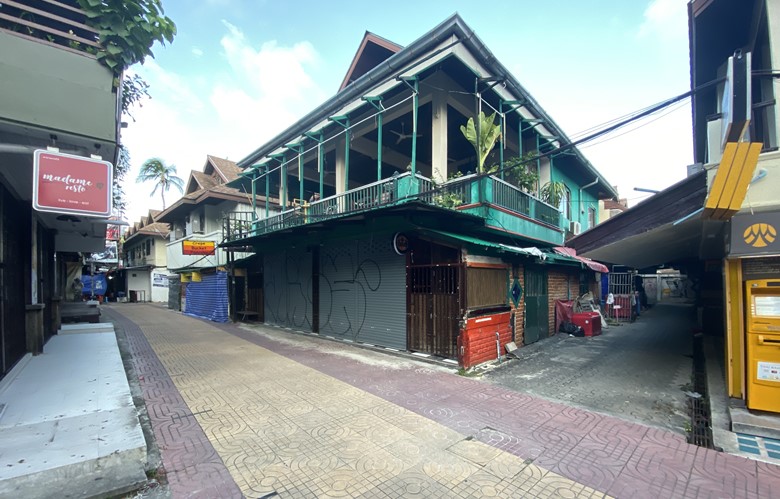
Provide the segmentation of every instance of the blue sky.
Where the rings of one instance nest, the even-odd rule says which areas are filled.
[[[155,58],[131,69],[149,81],[152,98],[132,112],[136,120],[123,133],[123,141],[129,149],[133,165],[127,186],[130,199],[129,218],[136,221],[149,208],[161,208],[159,197],[149,198],[152,186],[133,185],[139,166],[146,159],[157,156],[177,166],[179,176],[186,180],[191,169],[201,170],[207,153],[237,161],[335,93],[366,30],[402,45],[411,43],[456,11],[569,136],[689,90],[686,0],[546,0],[525,0],[481,2],[398,0],[394,2],[219,0],[162,0],[166,13],[177,24],[178,34],[172,45],[155,47]],[[686,165],[692,162],[690,105],[685,103],[582,149],[594,166],[634,204],[647,195],[632,191],[634,187],[661,189],[685,177]]]

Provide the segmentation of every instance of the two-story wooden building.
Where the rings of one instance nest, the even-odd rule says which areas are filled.
[[[456,14],[404,48],[367,32],[337,94],[237,164],[244,169],[239,179],[229,183],[255,195],[278,196],[283,212],[250,220],[227,217],[224,247],[252,247],[261,256],[264,322],[331,337],[449,358],[469,366],[495,357],[507,342],[531,343],[554,332],[554,299],[574,298],[594,282],[594,269],[605,268],[554,251],[571,234],[598,222],[598,200],[616,197],[614,189],[570,142],[564,132]],[[460,128],[481,113],[496,115],[493,124],[475,125],[477,137],[498,126],[496,147],[470,142]],[[561,202],[555,206],[542,201],[541,194],[549,182],[560,184]],[[518,172],[537,177],[536,183],[518,185]],[[481,165],[475,145],[490,152]]]
[[[237,179],[240,171],[234,162],[208,155],[202,171],[192,171],[186,183],[184,195],[165,210],[159,214],[156,221],[170,225],[170,231],[165,245],[167,269],[176,276],[169,284],[172,290],[169,300],[169,306],[190,315],[220,322],[227,322],[229,309],[227,267],[231,260],[245,258],[251,255],[240,252],[228,251],[217,246],[223,241],[223,220],[229,216],[248,218],[253,207],[250,195],[245,191],[227,186],[228,182]]]

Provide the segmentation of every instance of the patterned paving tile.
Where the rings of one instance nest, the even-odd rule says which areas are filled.
[[[617,497],[718,497],[718,493],[742,497],[779,497],[780,473],[775,466],[764,463],[747,464],[738,457],[700,453],[680,435],[573,408],[425,366],[390,368],[360,361],[363,351],[345,357],[320,352],[317,338],[305,338],[306,342],[273,340],[274,332],[261,334],[231,325],[215,325],[177,315],[174,322],[168,312],[148,306],[129,307],[127,315],[138,323],[171,376],[166,380],[163,365],[150,364],[150,386],[167,395],[161,413],[187,419],[188,412],[202,429],[242,493],[252,498],[275,493],[283,497],[602,497],[605,493]],[[169,440],[193,430],[192,423],[164,429]],[[173,384],[181,390],[185,409],[168,395]],[[485,452],[467,452],[470,444]]]

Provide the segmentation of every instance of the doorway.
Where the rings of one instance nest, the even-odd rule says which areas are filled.
[[[525,314],[524,345],[534,343],[543,337],[548,336],[549,323],[547,273],[542,267],[526,267],[525,274]]]

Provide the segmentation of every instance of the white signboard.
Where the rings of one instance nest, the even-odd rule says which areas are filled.
[[[780,364],[776,363],[762,362],[758,362],[757,379],[767,381],[775,381],[780,382]]]

